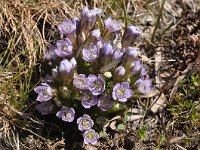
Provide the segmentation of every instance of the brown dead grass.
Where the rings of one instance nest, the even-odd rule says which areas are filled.
[[[0,30],[1,28],[0,41],[1,44],[0,49],[0,116],[0,141],[4,138],[4,142],[8,144],[14,149],[19,149],[20,144],[19,139],[18,132],[16,132],[16,127],[21,128],[21,130],[25,130],[24,128],[30,120],[34,121],[29,114],[24,114],[22,110],[26,107],[27,95],[31,89],[30,88],[36,84],[30,81],[32,77],[34,68],[37,64],[39,60],[43,58],[46,47],[49,43],[52,36],[49,30],[56,31],[56,25],[65,18],[73,16],[79,12],[80,4],[78,4],[78,1],[72,5],[72,2],[66,3],[60,0],[40,0],[42,1],[30,0],[26,1],[18,0],[13,1],[11,0],[0,0]],[[28,132],[32,132],[29,129]],[[26,130],[30,128],[28,127]]]
[[[22,49],[18,49],[17,45],[23,45],[27,53],[23,55],[28,56],[29,61],[29,66],[35,65],[37,56],[42,57],[45,49],[48,42],[45,36],[45,28],[47,23],[53,27],[59,23],[58,18],[62,19],[61,20],[67,16],[71,17],[78,11],[65,3],[61,1],[53,1],[43,0],[39,2],[30,1],[26,1],[22,2],[21,0],[11,1],[4,0],[0,2],[0,9],[1,13],[0,22],[1,22],[0,27],[5,36],[6,39],[8,39],[14,35],[16,36],[13,42],[13,46],[9,47],[11,52],[14,55],[19,54]]]

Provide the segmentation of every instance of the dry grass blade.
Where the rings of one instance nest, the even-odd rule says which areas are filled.
[[[26,105],[29,98],[29,94],[33,88],[36,82],[32,83],[32,79],[35,74],[34,69],[37,64],[38,60],[43,59],[44,53],[45,53],[46,45],[54,39],[52,32],[57,32],[57,29],[55,27],[60,22],[67,17],[71,17],[75,16],[76,12],[79,12],[80,6],[73,2],[72,6],[69,6],[68,3],[65,3],[61,0],[43,0],[39,1],[31,0],[24,1],[18,0],[13,1],[9,0],[1,0],[0,3],[0,42],[3,43],[0,47],[0,107],[2,111],[0,113],[1,124],[0,133],[2,133],[2,137],[0,137],[0,140],[5,139],[5,143],[13,147],[13,149],[19,149],[22,145],[19,138],[20,138],[13,128],[17,127],[17,128],[30,133],[42,139],[44,139],[35,133],[30,128],[23,127],[31,122],[36,124],[39,122],[21,112],[26,106]]]

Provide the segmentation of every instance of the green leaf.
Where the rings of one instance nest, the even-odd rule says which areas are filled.
[[[163,144],[165,140],[166,140],[165,135],[161,135],[159,139],[159,145]]]
[[[115,105],[110,109],[106,112],[109,113],[119,111],[125,108],[125,105],[124,105],[120,103],[115,103],[117,104],[113,104]]]
[[[148,128],[146,124],[145,126],[140,129],[137,133],[141,140],[144,141],[146,138],[146,133]]]

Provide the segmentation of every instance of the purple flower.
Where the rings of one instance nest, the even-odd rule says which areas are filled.
[[[133,42],[140,36],[142,31],[137,27],[133,26],[129,26],[129,28],[128,26],[123,36],[122,41],[122,45],[127,46]]]
[[[75,22],[68,19],[65,19],[58,27],[59,30],[61,34],[70,35],[76,31],[76,26]]]
[[[127,100],[127,98],[129,98],[133,95],[133,91],[130,89],[129,84],[128,82],[121,82],[123,83],[118,83],[114,86],[112,94],[113,99],[116,100],[120,101],[121,102],[126,102]]]
[[[121,28],[121,23],[117,22],[119,21],[114,20],[110,17],[108,18],[104,21],[105,25],[105,28],[112,32],[115,32],[120,30]]]
[[[76,26],[76,30],[79,26],[80,24],[80,19],[76,17],[75,16],[72,20],[73,24]]]
[[[135,84],[137,87],[138,92],[145,95],[151,92],[152,90],[152,79],[147,79],[149,78],[145,79],[144,77],[142,77],[136,81]]]
[[[115,48],[113,55],[113,60],[120,60],[123,56],[125,51],[124,50],[124,49]]]
[[[47,84],[45,83],[41,83],[41,86],[38,86],[34,88],[34,90],[38,95],[36,100],[42,102],[50,100],[52,97],[52,91],[51,87]]]
[[[98,101],[98,104],[97,104],[100,109],[104,111],[106,111],[113,106],[113,101],[112,103],[111,96],[110,95],[106,95],[101,97],[100,97]]]
[[[52,110],[54,105],[53,104],[51,101],[43,101],[45,102],[41,102],[41,103],[36,105],[36,109],[43,115],[45,115],[51,113]]]
[[[102,48],[103,44],[103,42],[101,38],[99,39],[98,40],[96,44],[97,48],[100,49]]]
[[[140,52],[140,49],[135,47],[128,47],[126,50],[126,58],[132,60],[134,60],[139,59],[137,58]]]
[[[56,114],[56,116],[66,122],[73,122],[75,114],[75,112],[73,108],[71,108],[63,106],[60,111],[59,110]]]
[[[70,61],[67,59],[65,59],[61,61],[58,69],[61,74],[64,75],[70,75],[74,70],[77,64],[76,65],[76,61],[73,57]]]
[[[49,48],[45,54],[45,59],[49,61],[52,60],[50,59],[56,60],[58,57],[55,52],[56,46],[52,45],[50,45]]]
[[[98,77],[94,75],[89,75],[88,77],[89,81],[88,86],[89,86],[89,90],[91,91],[93,95],[98,95],[104,92],[105,88],[105,82],[103,78],[99,75]]]
[[[142,76],[146,74],[147,73],[147,69],[146,68],[142,63],[140,60],[137,60],[133,62],[132,65],[134,66],[131,66],[131,74],[134,75],[140,73],[140,76]]]
[[[96,22],[97,16],[101,14],[102,10],[97,8],[89,9],[87,8],[89,7],[86,7],[82,10],[81,15],[81,26],[82,30],[84,27],[87,31],[88,30],[92,29]]]
[[[95,37],[97,40],[99,38],[101,34],[100,29],[96,29],[91,32],[92,37]]]
[[[115,69],[115,73],[117,76],[121,76],[125,75],[125,68],[122,66],[120,66]]]
[[[145,65],[143,65],[140,72],[140,76],[142,76],[146,75],[148,71],[147,70],[147,66]]]
[[[77,119],[78,129],[81,131],[88,130],[92,128],[94,124],[94,123],[90,116],[86,114],[84,114],[83,117],[81,117]]]
[[[56,55],[59,55],[57,56],[62,57],[71,56],[73,52],[73,48],[72,43],[67,37],[65,40],[58,40],[56,44],[57,46],[57,48],[55,50]]]
[[[85,131],[83,135],[84,139],[84,143],[86,144],[90,144],[95,145],[96,144],[98,139],[99,139],[99,134],[95,132],[96,131],[91,129],[86,131]]]
[[[140,70],[141,72],[141,70],[143,66],[142,62],[139,60],[133,62],[133,66],[131,68],[131,74],[134,75],[138,73]]]
[[[82,104],[84,108],[88,109],[92,106],[96,105],[97,104],[97,100],[96,96],[92,95],[92,93],[90,92],[84,92],[83,95],[81,102],[81,104]]]
[[[104,56],[108,56],[112,55],[114,51],[112,45],[111,46],[110,42],[106,42],[106,44],[105,42],[100,50],[103,55]]]
[[[73,81],[73,85],[77,88],[81,90],[85,90],[88,89],[87,82],[88,84],[88,79],[86,78],[84,74],[80,74],[76,76]]]
[[[114,74],[114,78],[113,78],[115,82],[121,82],[121,81],[123,78],[126,72],[125,68],[122,66],[120,66],[116,68]]]
[[[131,38],[135,38],[134,39],[140,36],[142,32],[138,27],[134,26],[130,26],[128,27],[127,28],[127,33],[125,34],[129,34],[133,37]]]
[[[88,49],[84,48],[82,50],[82,56],[85,61],[89,62],[93,62],[95,59],[96,61],[96,59],[99,55],[99,51],[96,45],[95,45],[91,43]]]
[[[64,82],[68,82],[72,80],[73,78],[74,72],[76,68],[77,64],[75,59],[73,58],[75,57],[71,58],[70,60],[66,59],[62,60],[60,63],[59,67],[57,68],[52,69],[52,75],[54,79],[63,80]]]
[[[74,57],[72,57],[69,62],[74,66],[72,67],[76,67],[77,65],[77,63]]]

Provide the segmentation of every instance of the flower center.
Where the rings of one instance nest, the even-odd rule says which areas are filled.
[[[84,79],[79,78],[78,81],[78,83],[77,83],[80,88],[84,88],[86,86],[84,80]]]
[[[70,24],[66,25],[66,29],[65,27],[66,31],[70,32],[69,31],[73,28],[72,27],[71,28],[72,24]]]
[[[125,96],[125,88],[124,87],[120,87],[117,91],[118,98],[119,97],[121,98]]]
[[[45,88],[42,88],[42,93],[44,96],[48,96],[50,94],[47,92],[47,88],[43,87]]]
[[[93,82],[93,87],[96,91],[97,90],[101,88],[101,83],[97,80]]]
[[[63,116],[69,119],[70,117],[71,119],[71,113],[67,111],[66,113],[65,111],[63,115],[65,115]]]
[[[82,126],[86,127],[89,126],[90,122],[88,119],[83,119],[82,122]]]
[[[67,45],[63,45],[62,48],[63,51],[68,53],[68,49]]]
[[[144,91],[146,90],[146,86],[144,84],[140,84],[142,85],[139,85],[139,90]]]
[[[91,103],[93,101],[92,96],[87,96],[85,99],[86,102]]]
[[[95,134],[92,132],[88,132],[87,137],[89,139],[94,139],[95,138]]]
[[[109,100],[105,99],[102,99],[100,103],[101,103],[102,106],[107,106],[109,104]]]

